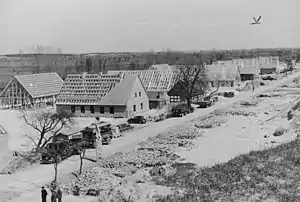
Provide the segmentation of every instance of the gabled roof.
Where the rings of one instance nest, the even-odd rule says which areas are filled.
[[[90,74],[84,73],[82,74],[69,74],[66,79],[60,92],[56,102],[58,104],[89,104],[94,105],[98,103],[104,96],[108,94],[111,89],[116,86],[117,83],[121,82],[124,76],[123,74],[109,74],[111,75],[103,74]]]
[[[139,77],[136,75],[125,75],[123,80],[119,83],[113,88],[112,88],[110,92],[101,99],[98,103],[100,105],[110,105],[121,106],[126,105],[130,97],[134,86],[136,82],[140,82]]]
[[[251,74],[258,75],[259,73],[259,68],[255,65],[247,65],[242,68],[240,68],[240,74]]]
[[[113,74],[121,72],[125,74],[134,75],[138,75],[146,91],[169,91],[174,85],[176,81],[177,75],[176,71],[174,70],[129,70],[125,70],[121,71],[108,71],[108,74]]]
[[[210,81],[222,80],[233,81],[235,80],[238,72],[238,64],[231,62],[225,62],[223,63],[219,62],[219,63],[206,66],[206,71],[209,82]]]
[[[63,81],[59,76],[57,73],[40,73],[42,74],[37,74],[19,75],[15,75],[12,79],[7,85],[7,88],[15,78],[24,88],[32,97],[33,98],[37,98],[47,96],[55,95],[59,94],[60,90],[63,85]],[[5,88],[3,92],[6,90]]]

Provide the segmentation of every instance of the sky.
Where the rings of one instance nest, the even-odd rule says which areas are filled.
[[[38,44],[49,46],[60,47],[64,53],[103,52],[131,52],[160,51],[168,49],[175,50],[191,51],[213,49],[265,48],[288,47],[300,47],[300,15],[298,11],[300,7],[300,0],[0,0],[0,54],[18,53],[21,47],[24,51],[33,45]],[[253,21],[252,16],[257,17],[262,14],[262,24],[253,26],[248,25]]]

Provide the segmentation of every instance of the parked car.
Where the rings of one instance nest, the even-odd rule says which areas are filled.
[[[206,108],[212,106],[213,104],[212,100],[202,100],[204,101],[199,101],[198,104],[198,108]]]
[[[147,122],[145,118],[142,116],[135,116],[135,117],[128,119],[127,123],[128,121],[129,125],[130,123],[133,124],[145,124]]]
[[[133,126],[129,124],[123,123],[125,124],[121,124],[117,125],[118,128],[120,133],[132,130],[134,129],[134,126]]]
[[[180,117],[185,116],[185,115],[193,112],[194,110],[193,108],[189,108],[187,104],[181,104],[174,106],[172,109],[172,116],[175,117]]]
[[[235,96],[234,92],[225,92],[224,95],[224,97],[231,98]]]

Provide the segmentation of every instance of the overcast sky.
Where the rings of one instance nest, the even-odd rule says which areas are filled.
[[[107,52],[160,50],[168,48],[178,50],[225,49],[271,47],[300,47],[300,16],[299,12],[300,0],[0,0],[0,54],[18,52],[20,48],[26,49],[34,44],[51,45],[62,48],[63,52],[71,53],[88,52]],[[262,25],[249,26],[253,16],[262,15]]]

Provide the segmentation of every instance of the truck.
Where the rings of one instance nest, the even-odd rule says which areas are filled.
[[[57,164],[58,163],[67,158],[73,155],[77,155],[80,154],[81,151],[80,146],[79,148],[77,144],[71,144],[69,140],[59,140],[57,141],[56,141],[48,143],[42,151],[41,154],[40,162],[41,164],[45,164],[54,163],[56,159],[57,160]]]
[[[113,133],[111,129],[111,124],[107,123],[103,123],[99,124],[96,124],[73,133],[68,135],[61,133],[53,137],[52,142],[48,143],[43,150],[41,155],[40,162],[41,164],[48,163],[55,163],[55,157],[57,157],[57,161],[59,162],[73,155],[77,155],[81,153],[82,148],[95,148],[96,146],[97,134],[97,130],[101,134],[102,144],[110,144],[113,137]]]
[[[95,147],[95,145],[97,137],[97,133],[99,132],[101,136],[102,142],[102,144],[108,145],[110,144],[112,139],[113,139],[113,135],[112,128],[110,123],[102,123],[100,124],[93,124],[89,127],[86,127],[81,131],[85,140],[87,140],[87,146],[88,144],[91,148],[93,144],[94,149]]]

